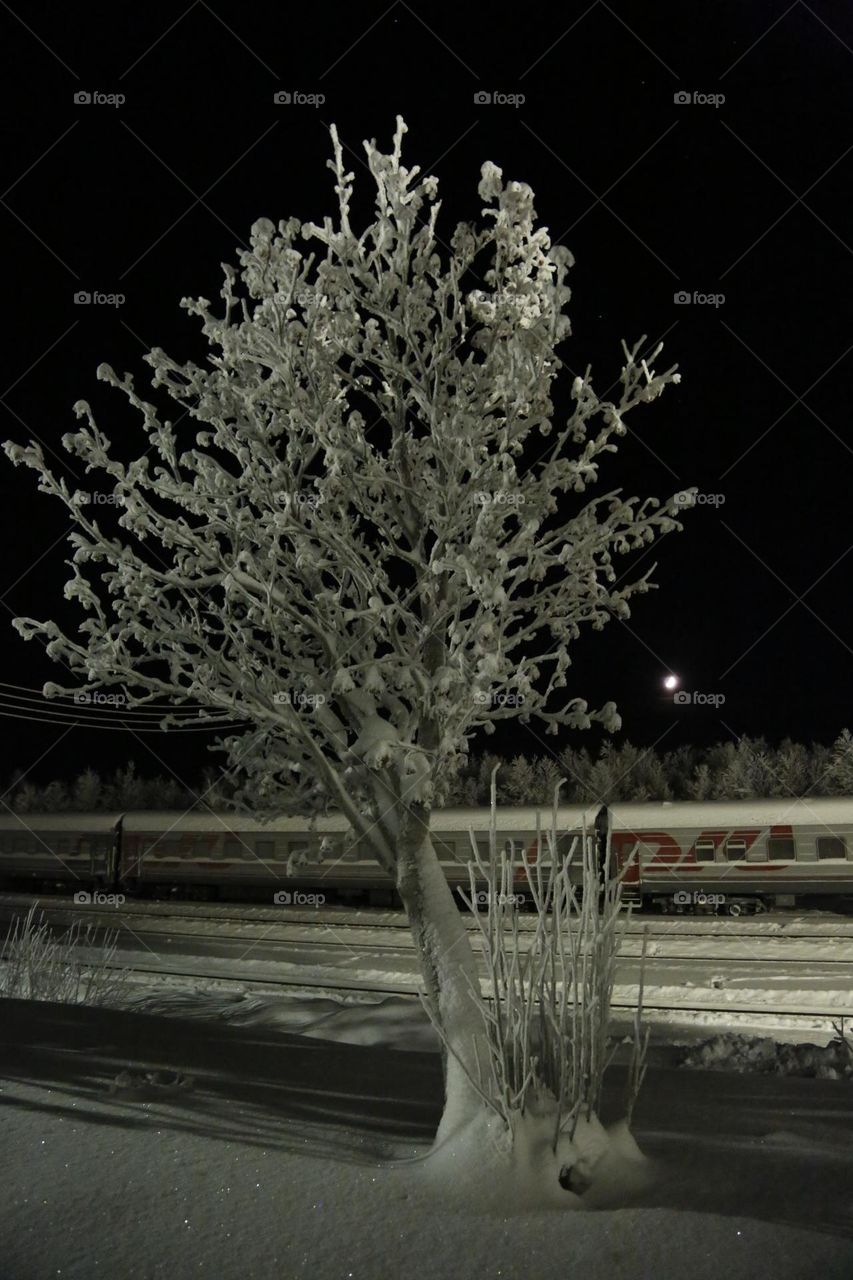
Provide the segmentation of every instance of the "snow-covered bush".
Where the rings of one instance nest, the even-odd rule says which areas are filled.
[[[32,905],[25,917],[18,917],[10,926],[0,952],[0,998],[94,1005],[107,1005],[119,1002],[127,987],[129,972],[117,962],[117,931],[108,931],[98,940],[92,925],[73,924],[61,937],[54,937],[42,912]]]
[[[844,1018],[832,1024],[836,1034],[830,1042],[824,1046],[808,1043],[781,1043],[769,1038],[726,1033],[715,1036],[684,1049],[678,1065],[696,1069],[828,1079],[845,1079],[853,1081],[853,1034],[845,1028]]]
[[[555,790],[550,831],[539,825],[536,857],[510,843],[498,847],[495,769],[492,779],[488,862],[482,855],[471,831],[470,894],[461,894],[474,915],[484,960],[488,1001],[478,998],[488,1051],[470,1082],[486,1107],[500,1122],[492,1131],[505,1152],[504,1176],[513,1188],[522,1164],[547,1136],[548,1160],[561,1187],[580,1195],[595,1183],[595,1167],[608,1150],[608,1140],[598,1120],[604,1076],[618,1046],[610,1037],[611,1001],[616,962],[631,913],[622,911],[622,878],[608,876],[609,848],[602,865],[594,831],[585,831],[563,850],[556,821],[559,787]],[[626,1119],[628,1123],[644,1074],[649,1032],[641,1027],[645,934],[626,1101]],[[520,904],[528,894],[536,911],[534,931],[520,930]],[[455,1049],[436,1023],[448,1054]]]

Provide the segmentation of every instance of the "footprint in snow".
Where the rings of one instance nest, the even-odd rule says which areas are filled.
[[[146,1071],[133,1071],[126,1069],[116,1075],[109,1087],[110,1094],[117,1095],[121,1094],[126,1096],[132,1094],[147,1097],[159,1097],[176,1094],[187,1090],[194,1082],[192,1077],[179,1071],[160,1070]]]

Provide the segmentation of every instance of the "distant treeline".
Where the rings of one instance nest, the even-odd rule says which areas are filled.
[[[773,747],[760,737],[703,748],[683,746],[667,752],[608,742],[595,754],[584,748],[567,750],[558,755],[518,755],[508,760],[492,754],[473,755],[454,780],[447,804],[467,806],[488,806],[492,768],[501,765],[497,776],[498,802],[505,805],[550,804],[557,781],[566,778],[560,793],[562,803],[729,799],[769,797],[853,795],[853,735],[845,729],[831,746],[798,744],[788,739]],[[201,803],[212,808],[231,809],[233,787],[213,770],[206,771],[196,792],[171,778],[137,776],[133,762],[104,779],[89,767],[69,784],[56,780],[39,787],[20,775],[10,781],[2,802],[17,812],[110,811],[149,809],[189,810]]]
[[[550,804],[556,783],[566,779],[559,795],[563,803],[726,799],[797,796],[853,796],[853,736],[845,729],[830,747],[819,744],[804,745],[787,739],[772,747],[764,738],[743,738],[705,748],[682,746],[669,751],[605,743],[595,755],[584,748],[567,750],[557,755],[519,755],[506,762],[491,754],[471,758],[457,778],[449,804],[488,805],[491,772],[496,763],[501,765],[497,778],[499,804]]]

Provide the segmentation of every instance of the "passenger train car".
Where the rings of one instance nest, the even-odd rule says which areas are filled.
[[[339,814],[314,819],[287,817],[264,823],[228,813],[138,811],[106,814],[6,814],[0,817],[0,888],[8,888],[232,899],[250,897],[280,902],[365,900],[377,905],[397,903],[394,886]],[[558,856],[566,854],[584,829],[595,839],[596,854],[609,875],[622,875],[624,901],[676,911],[713,910],[734,913],[812,900],[836,908],[853,903],[853,799],[783,799],[733,802],[622,804],[560,807],[557,814]],[[432,839],[451,888],[468,890],[471,832],[482,855],[489,855],[489,809],[446,809],[432,814]],[[537,809],[501,807],[497,812],[498,841],[524,848],[537,859]],[[573,882],[582,889],[582,859],[578,847],[571,865]],[[541,809],[541,831],[550,831],[551,811]],[[516,876],[515,892],[524,896],[524,872]],[[551,858],[545,840],[541,857]]]
[[[610,852],[614,867],[624,869],[624,895],[627,900],[677,906],[713,906],[738,915],[743,908],[771,905],[794,905],[798,899],[853,899],[853,800],[839,798],[798,800],[792,798],[726,802],[616,804],[609,809]]]

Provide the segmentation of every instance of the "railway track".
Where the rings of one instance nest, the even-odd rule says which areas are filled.
[[[69,912],[81,919],[102,916],[110,920],[104,927],[114,927],[116,921],[128,916],[194,923],[204,920],[248,925],[266,923],[288,926],[304,925],[409,932],[409,925],[402,914],[382,908],[341,909],[333,912],[304,909],[286,910],[282,908],[233,903],[217,905],[204,904],[197,909],[186,904],[135,900],[127,901],[119,908],[97,904],[75,904],[71,900],[33,895],[0,894],[0,920],[10,919],[33,904],[46,912]],[[794,919],[774,913],[767,913],[757,917],[766,927],[755,928],[755,918],[741,917],[736,920],[708,915],[655,915],[634,915],[626,923],[625,937],[669,938],[680,935],[705,938],[756,940],[853,941],[853,919],[840,916],[827,920],[824,914],[804,924],[799,913]],[[519,932],[526,933],[535,931],[535,917],[522,914],[519,918]],[[466,928],[476,934],[477,927],[473,919],[467,919]],[[370,910],[376,911],[374,918],[364,918]]]
[[[230,985],[244,993],[248,990],[273,993],[281,990],[309,992],[352,993],[375,996],[418,996],[419,988],[415,980],[411,984],[359,982],[324,978],[307,979],[303,977],[258,978],[242,978],[217,977],[208,971],[170,970],[145,966],[134,966],[133,973],[178,979],[202,979],[209,982],[213,978],[220,987]],[[644,1014],[691,1014],[714,1013],[747,1015],[758,1025],[777,1026],[783,1021],[792,1028],[799,1022],[808,1030],[816,1020],[827,1021],[850,1016],[836,1008],[827,1007],[806,1009],[785,1007],[769,1012],[766,1005],[758,1006],[745,1001],[734,1003],[707,1000],[675,1003],[643,998]],[[634,1013],[636,1000],[617,998],[610,1001],[613,1012]],[[493,996],[484,991],[484,998],[492,1002]],[[121,966],[108,966],[117,969]]]
[[[170,944],[178,940],[205,945],[250,944],[252,949],[261,943],[266,947],[355,951],[361,945],[368,954],[390,954],[415,950],[407,925],[360,921],[356,923],[313,919],[296,922],[277,915],[267,922],[236,917],[211,917],[206,915],[147,912],[133,912],[135,928],[129,925],[125,910],[83,909],[97,929],[126,931],[134,938],[162,939]],[[853,936],[817,937],[804,931],[783,934],[748,932],[744,930],[705,931],[695,934],[664,929],[648,935],[652,948],[647,953],[647,966],[678,964],[693,966],[715,963],[768,964],[783,962],[787,966],[819,966],[834,970],[846,965],[850,969],[853,986]],[[662,943],[676,944],[679,940],[698,942],[722,941],[739,953],[716,956],[655,949]],[[821,955],[778,954],[779,944],[788,942],[821,945]],[[628,931],[621,955],[624,960],[639,959],[642,930]],[[200,932],[196,926],[203,921],[239,925],[239,931]],[[374,937],[365,940],[340,936],[346,933],[396,933],[400,938],[390,942]],[[51,904],[54,913],[80,918],[81,907]],[[822,954],[832,942],[847,948],[851,954],[841,957]],[[474,922],[469,925],[475,952],[482,950]],[[279,931],[294,930],[294,936],[271,936],[273,926]],[[0,902],[0,919],[11,913],[6,905]],[[317,937],[305,936],[307,929],[323,934]],[[56,929],[64,928],[66,921],[56,921]],[[763,944],[769,953],[762,954],[757,944]]]
[[[97,904],[75,904],[69,900],[23,895],[0,895],[0,918],[10,919],[36,904],[61,929],[69,922],[65,917],[90,921],[100,929],[133,922],[134,932],[200,944],[243,943],[315,951],[344,949],[349,945],[326,932],[336,926],[350,935],[353,955],[367,967],[371,954],[413,950],[407,924],[399,913],[358,911],[288,912],[285,920],[281,909],[230,904],[216,907],[136,901],[108,910]],[[814,998],[791,1007],[773,1000],[769,991],[760,1000],[737,999],[736,988],[701,985],[702,995],[685,989],[683,999],[662,996],[654,989],[671,985],[650,975],[650,967],[680,964],[690,973],[700,965],[733,964],[741,969],[782,960],[796,983],[806,977],[804,965],[836,976],[846,964],[853,975],[853,961],[826,955],[807,957],[751,954],[721,957],[686,954],[681,947],[676,955],[651,954],[647,960],[645,1010],[650,1019],[693,1019],[708,1014],[749,1020],[750,1027],[825,1032],[831,1020],[853,1012],[853,980],[850,1011],[838,1009],[814,991]],[[174,953],[153,964],[140,956],[112,966],[142,980],[161,979],[165,984],[199,982],[242,992],[335,993],[373,998],[417,995],[421,979],[414,972],[410,981],[383,981],[368,971],[362,978],[311,961],[304,971],[261,976],[216,972],[210,963],[188,954],[184,965]],[[693,917],[638,919],[628,923],[625,962],[636,961],[640,935],[648,928],[649,941],[692,941],[707,944],[720,939],[730,944],[805,942],[827,944],[853,942],[853,922],[822,917],[814,923],[774,915],[762,917],[763,928],[743,919],[733,922]],[[618,982],[611,1008],[616,1016],[634,1011],[636,997],[634,984],[622,984],[632,995],[620,995]],[[270,925],[298,930],[303,935],[295,938],[269,938]],[[396,935],[391,942],[357,937],[367,931]],[[195,932],[201,923],[226,926],[226,930]],[[272,959],[263,962],[295,969],[293,962]],[[522,919],[522,933],[531,931],[535,922]],[[306,931],[323,930],[325,937],[305,937]],[[240,934],[228,934],[227,925],[240,925]],[[210,957],[228,966],[229,956]],[[366,954],[360,957],[354,947],[363,947]],[[475,921],[468,921],[469,930],[476,931]]]
[[[732,956],[705,956],[655,953],[647,957],[647,966],[674,963],[704,965],[715,963],[748,964],[772,964],[783,960],[786,966],[845,966],[850,970],[853,987],[853,958],[794,956],[781,957],[772,955],[749,954]],[[256,938],[220,934],[178,933],[172,936],[164,934],[148,932],[147,937],[165,936],[171,941],[178,938],[201,943],[263,943],[270,947],[288,947],[352,950],[346,941],[333,938],[273,938],[263,934]],[[365,954],[414,952],[414,943],[408,938],[405,945],[370,941],[365,946]],[[642,951],[638,948],[629,951],[622,949],[620,955],[623,960],[639,959]],[[480,953],[479,939],[474,938],[474,951]],[[146,931],[139,930],[140,935],[145,936]]]

